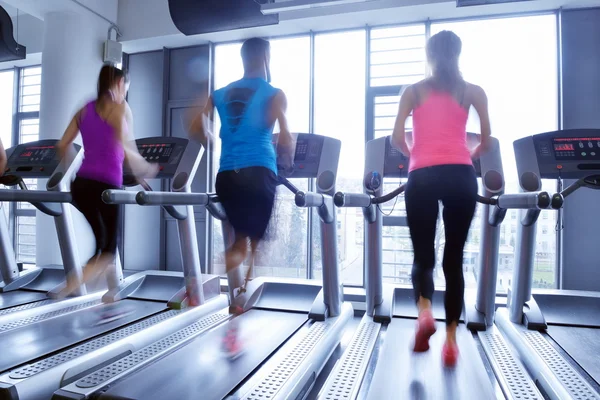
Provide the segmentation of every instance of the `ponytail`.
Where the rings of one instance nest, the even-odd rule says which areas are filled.
[[[101,69],[99,74],[97,86],[97,98],[98,100],[105,96],[109,94],[111,89],[114,85],[118,83],[121,78],[125,79],[127,83],[129,80],[128,74],[121,69],[109,64],[105,64]]]
[[[462,48],[462,43],[459,37],[451,31],[442,31],[430,38],[427,44],[427,58],[432,68],[433,76],[433,82],[437,89],[448,92],[453,92],[464,81],[459,67],[459,59]]]

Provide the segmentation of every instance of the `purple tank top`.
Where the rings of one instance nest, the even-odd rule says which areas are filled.
[[[117,139],[113,128],[105,121],[100,116],[96,110],[96,102],[94,101],[87,104],[79,122],[79,128],[82,136],[84,152],[84,158],[81,166],[77,174],[80,177],[94,180],[116,186],[122,186],[123,180],[123,172],[124,150],[122,145]]]

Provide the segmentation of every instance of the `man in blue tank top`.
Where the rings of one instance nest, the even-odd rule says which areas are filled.
[[[257,37],[244,42],[241,53],[244,69],[244,77],[213,93],[202,112],[195,116],[190,127],[190,134],[204,143],[212,140],[211,130],[214,108],[218,111],[221,122],[220,138],[222,142],[220,166],[216,181],[216,191],[220,201],[235,232],[235,242],[226,252],[226,269],[232,298],[245,290],[240,266],[246,260],[249,240],[252,261],[256,250],[266,231],[273,209],[277,183],[277,155],[272,143],[272,136],[275,123],[279,122],[278,152],[283,159],[280,163],[292,165],[294,148],[286,117],[287,100],[284,93],[270,84],[270,43]],[[252,275],[249,267],[245,281]]]

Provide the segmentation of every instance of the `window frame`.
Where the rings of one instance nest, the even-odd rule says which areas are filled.
[[[21,123],[26,120],[31,119],[39,119],[40,111],[21,111],[21,81],[24,71],[30,68],[41,68],[40,64],[23,67],[15,67],[13,70],[15,75],[13,91],[13,122],[12,135],[13,147],[21,143]],[[9,212],[9,222],[15,255],[18,260],[19,254],[18,229],[18,217],[36,217],[36,209],[23,209],[18,207],[18,203],[11,202]]]
[[[558,93],[558,127],[562,129],[562,92],[561,88],[562,74],[560,55],[561,51],[560,40],[560,21],[561,11],[559,9],[542,11],[506,13],[494,15],[481,15],[469,17],[462,17],[409,22],[405,23],[376,25],[359,28],[355,27],[351,28],[310,31],[308,34],[310,38],[310,76],[309,133],[314,133],[314,100],[315,36],[323,34],[349,32],[364,29],[366,33],[365,82],[366,87],[365,110],[365,144],[374,138],[374,126],[375,98],[379,96],[398,95],[408,85],[371,86],[371,67],[370,63],[371,51],[371,33],[373,29],[407,27],[405,26],[425,25],[425,41],[431,37],[431,26],[438,23],[461,22],[515,18],[522,17],[552,15],[556,18],[557,28],[557,62],[559,66],[557,77]],[[214,233],[213,235],[214,224],[210,223],[209,233],[207,237],[207,263],[209,271],[213,271],[213,259],[212,255]],[[558,244],[556,254],[556,270],[557,278],[556,282],[557,288],[561,289],[562,264],[560,246]],[[309,244],[307,262],[307,279],[314,279],[311,249]],[[238,39],[220,42],[212,43],[211,59],[213,71],[215,61],[214,52],[215,46],[241,42]],[[315,217],[314,210],[310,209],[308,213],[308,243],[312,243],[312,221]],[[269,39],[280,39],[306,36],[305,32],[296,34],[280,35],[273,36]],[[560,244],[562,240],[562,230],[558,229],[556,233],[556,241]],[[211,74],[211,93],[214,88],[214,74]],[[309,184],[309,190],[314,189],[314,180],[310,179]],[[343,284],[349,287],[364,287],[364,281],[363,286],[349,285]],[[510,218],[508,222],[518,220],[518,216],[514,218]],[[557,217],[560,222],[561,213],[559,209]],[[214,176],[210,175],[209,180],[214,180]],[[215,167],[211,161],[211,170]]]

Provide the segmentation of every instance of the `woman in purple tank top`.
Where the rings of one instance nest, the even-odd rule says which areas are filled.
[[[132,123],[128,106],[125,100],[129,82],[127,74],[120,69],[106,64],[101,69],[98,80],[98,90],[97,99],[87,104],[75,114],[58,145],[58,149],[62,157],[81,131],[84,151],[84,159],[71,188],[74,206],[83,214],[93,230],[96,242],[95,252],[84,268],[82,283],[73,277],[67,277],[67,283],[58,297],[66,297],[78,287],[94,279],[107,272],[109,267],[116,268],[115,259],[119,235],[119,220],[120,206],[107,204],[102,201],[102,193],[109,189],[120,189],[122,185],[123,161],[127,160],[137,178],[148,178],[156,175],[157,169],[156,165],[147,163],[139,154],[136,147],[127,138],[132,136],[127,127]]]
[[[7,158],[1,139],[0,141],[0,176],[4,174],[5,170],[6,170]]]

